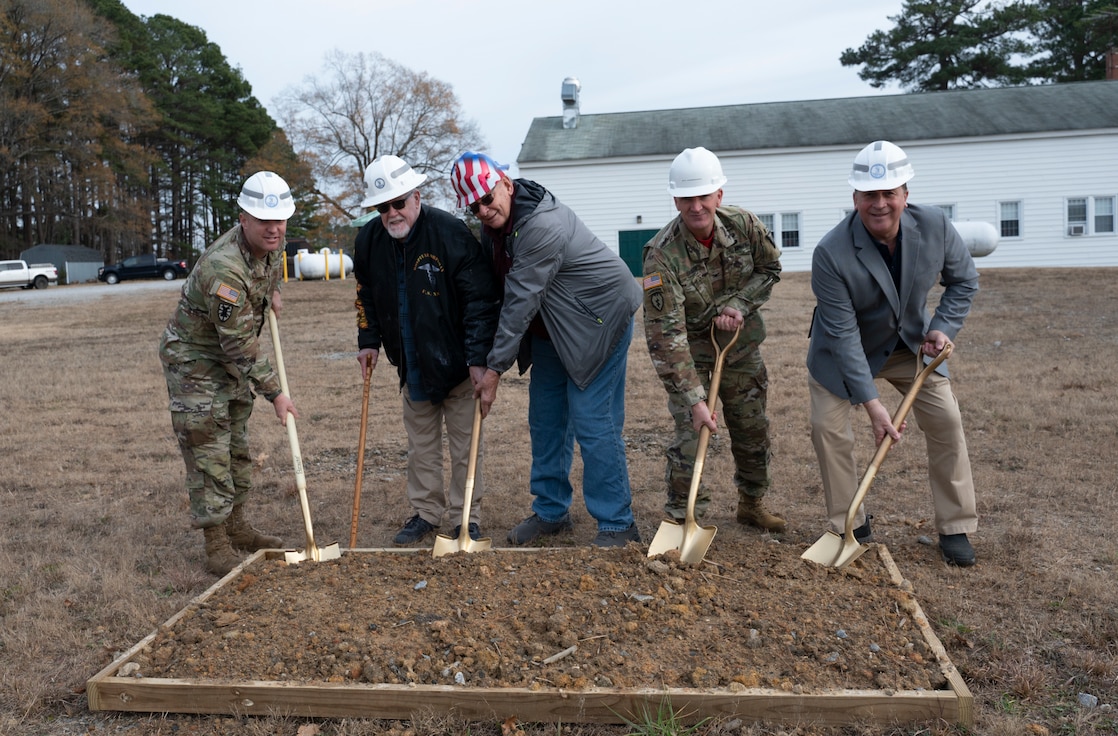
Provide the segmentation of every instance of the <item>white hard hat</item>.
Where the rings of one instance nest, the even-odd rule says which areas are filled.
[[[856,190],[865,192],[897,189],[914,177],[914,171],[903,149],[888,141],[878,140],[864,147],[856,156],[848,180],[849,184]]]
[[[674,160],[670,168],[668,192],[674,197],[691,197],[707,195],[720,190],[727,181],[717,156],[704,147],[684,149]]]
[[[289,186],[279,175],[269,171],[262,171],[254,174],[245,181],[237,201],[241,209],[260,220],[287,220],[294,214],[296,209]]]
[[[410,165],[397,156],[385,155],[374,160],[365,170],[366,198],[361,202],[361,207],[370,207],[399,198],[418,188],[428,177],[413,170]]]

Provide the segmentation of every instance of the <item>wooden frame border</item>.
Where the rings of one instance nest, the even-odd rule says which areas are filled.
[[[914,597],[906,598],[908,611],[932,651],[951,689],[936,691],[847,690],[796,694],[758,687],[737,691],[698,689],[624,689],[592,688],[585,690],[456,687],[452,686],[248,681],[226,682],[192,679],[141,678],[119,675],[122,668],[157,636],[155,630],[87,681],[87,700],[91,711],[112,711],[308,717],[355,717],[407,719],[424,710],[450,713],[472,721],[503,720],[514,714],[521,722],[637,723],[669,706],[680,719],[691,723],[709,717],[773,722],[842,725],[857,723],[890,724],[940,720],[973,727],[973,697]],[[282,557],[280,550],[258,551],[169,619],[161,628],[169,628],[260,559]],[[874,545],[895,586],[904,586],[904,579],[885,546]],[[351,549],[346,554],[405,551],[397,549]]]

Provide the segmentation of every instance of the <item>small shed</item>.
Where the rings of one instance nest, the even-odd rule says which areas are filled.
[[[20,253],[20,258],[30,263],[51,263],[58,269],[59,284],[70,284],[96,280],[99,268],[105,265],[103,255],[100,251],[82,246],[50,244],[39,244]]]

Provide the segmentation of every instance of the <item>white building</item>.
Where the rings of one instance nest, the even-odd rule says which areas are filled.
[[[578,82],[569,78],[563,85],[564,116],[534,118],[517,159],[519,175],[545,185],[639,273],[641,248],[650,237],[677,214],[666,189],[669,164],[683,148],[703,146],[718,154],[728,179],[722,202],[745,207],[763,218],[781,247],[785,271],[809,271],[813,246],[853,206],[847,176],[855,154],[871,140],[888,139],[904,148],[917,172],[910,184],[910,202],[944,206],[955,221],[980,221],[992,224],[1001,235],[996,251],[978,261],[981,268],[1020,266],[1118,266],[1118,82],[1110,81],[608,114],[579,115],[577,108]]]

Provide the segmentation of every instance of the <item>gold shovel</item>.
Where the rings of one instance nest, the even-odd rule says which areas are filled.
[[[705,424],[700,430],[693,473],[688,496],[685,520],[683,524],[675,520],[666,520],[662,522],[648,549],[647,557],[655,557],[673,549],[680,549],[680,560],[691,565],[701,563],[716,533],[716,526],[700,527],[695,520],[694,510],[711,431]],[[712,411],[718,399],[718,392],[725,355],[736,342],[740,334],[740,326],[735,330],[733,338],[721,349],[715,336],[716,327],[711,325],[711,340],[717,352],[708,395],[708,406]]]
[[[303,466],[296,429],[295,416],[289,413],[285,422],[288,433],[306,536],[306,547],[303,551],[289,550],[284,552],[285,562],[294,564],[310,559],[317,562],[340,558],[340,549],[336,542],[319,549],[315,544],[312,527]],[[280,343],[277,322],[274,311],[269,308],[268,315],[270,329],[276,361],[276,367],[283,393],[290,397]]]
[[[433,557],[436,558],[459,551],[468,553],[488,550],[492,547],[491,538],[472,539],[468,531],[480,438],[482,415],[480,398],[475,400],[475,408],[464,493],[462,515],[458,538],[442,534],[436,536],[433,547]]]
[[[893,439],[887,433],[880,444],[850,504],[845,519],[844,536],[830,530],[802,554],[801,558],[831,567],[845,567],[860,557],[869,548],[854,537],[854,519],[879,468],[893,443]],[[952,352],[953,345],[949,343],[916,377],[892,420],[893,427],[900,427],[904,420],[925,380]]]

